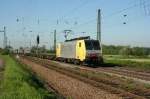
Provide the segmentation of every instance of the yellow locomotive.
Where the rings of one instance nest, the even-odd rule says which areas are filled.
[[[91,64],[96,64],[103,63],[103,57],[102,57],[100,44],[98,40],[94,40],[90,39],[89,35],[88,37],[84,37],[76,38],[69,40],[64,41],[66,42],[59,43],[57,44],[56,49],[56,59],[60,61],[71,62],[75,63],[76,64],[80,64],[84,63]]]

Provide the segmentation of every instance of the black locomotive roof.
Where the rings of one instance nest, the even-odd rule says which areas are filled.
[[[84,37],[74,38],[69,40],[65,40],[65,42],[73,41],[78,40],[89,40],[90,38],[90,36],[88,36]]]

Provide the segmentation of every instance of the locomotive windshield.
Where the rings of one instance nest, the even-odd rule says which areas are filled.
[[[98,40],[85,40],[85,45],[87,50],[100,50],[100,45]]]

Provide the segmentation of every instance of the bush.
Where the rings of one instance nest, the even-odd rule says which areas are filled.
[[[3,50],[2,53],[2,55],[8,55],[9,54],[9,50]]]
[[[129,47],[126,47],[122,48],[119,52],[120,55],[127,56],[132,55],[132,49]]]

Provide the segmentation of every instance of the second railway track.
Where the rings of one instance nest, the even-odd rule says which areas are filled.
[[[106,66],[108,67],[101,65],[103,66],[95,66],[98,68],[93,68],[85,66],[80,66],[80,68],[78,65],[77,65],[66,63],[61,62],[62,63],[60,64],[64,64],[64,66],[67,65],[70,67],[72,66],[73,67],[78,67],[81,69],[92,71],[97,72],[104,72],[109,74],[118,76],[132,79],[136,81],[139,81],[143,83],[150,84],[150,73],[145,72],[137,71],[132,70],[117,66],[110,67]],[[60,62],[57,62],[56,60],[56,63],[60,63]],[[51,60],[46,60],[49,61]],[[54,60],[53,62],[55,62]]]
[[[136,81],[142,82],[143,83],[150,84],[150,73],[137,71],[132,70],[117,66],[113,67],[106,67],[102,65],[103,66],[95,66],[98,68],[94,68],[86,66],[80,66],[80,67],[76,65],[67,63],[61,63],[65,65],[67,64],[69,65],[67,66],[72,65],[72,67],[79,67],[81,69],[92,71],[97,72],[101,72],[108,73],[109,74],[118,76],[132,79]]]
[[[140,80],[144,82],[145,80],[145,83],[149,83],[150,85],[150,73],[139,72],[135,71],[127,70],[119,68],[97,68],[98,71],[103,71],[112,73],[126,76],[132,78],[142,79]]]
[[[108,68],[107,64],[106,66],[101,65],[103,66],[95,66],[99,68],[92,68],[85,66],[81,66],[80,65],[80,69],[91,70],[89,71],[99,72],[103,72],[107,73],[111,74],[109,73],[113,74],[117,74],[119,76],[123,76],[127,78],[129,77],[130,78],[137,81],[141,81],[139,82],[150,84],[150,73],[149,72],[145,72],[141,71],[143,72],[139,71],[131,70],[126,68],[117,66],[112,66],[114,67],[110,66]],[[73,64],[65,63],[61,62],[61,64],[68,65],[68,66],[72,65],[72,67],[79,67],[79,66]],[[54,55],[53,57],[48,57],[48,59],[52,59],[51,58],[53,59]],[[57,63],[59,63],[58,61]]]

